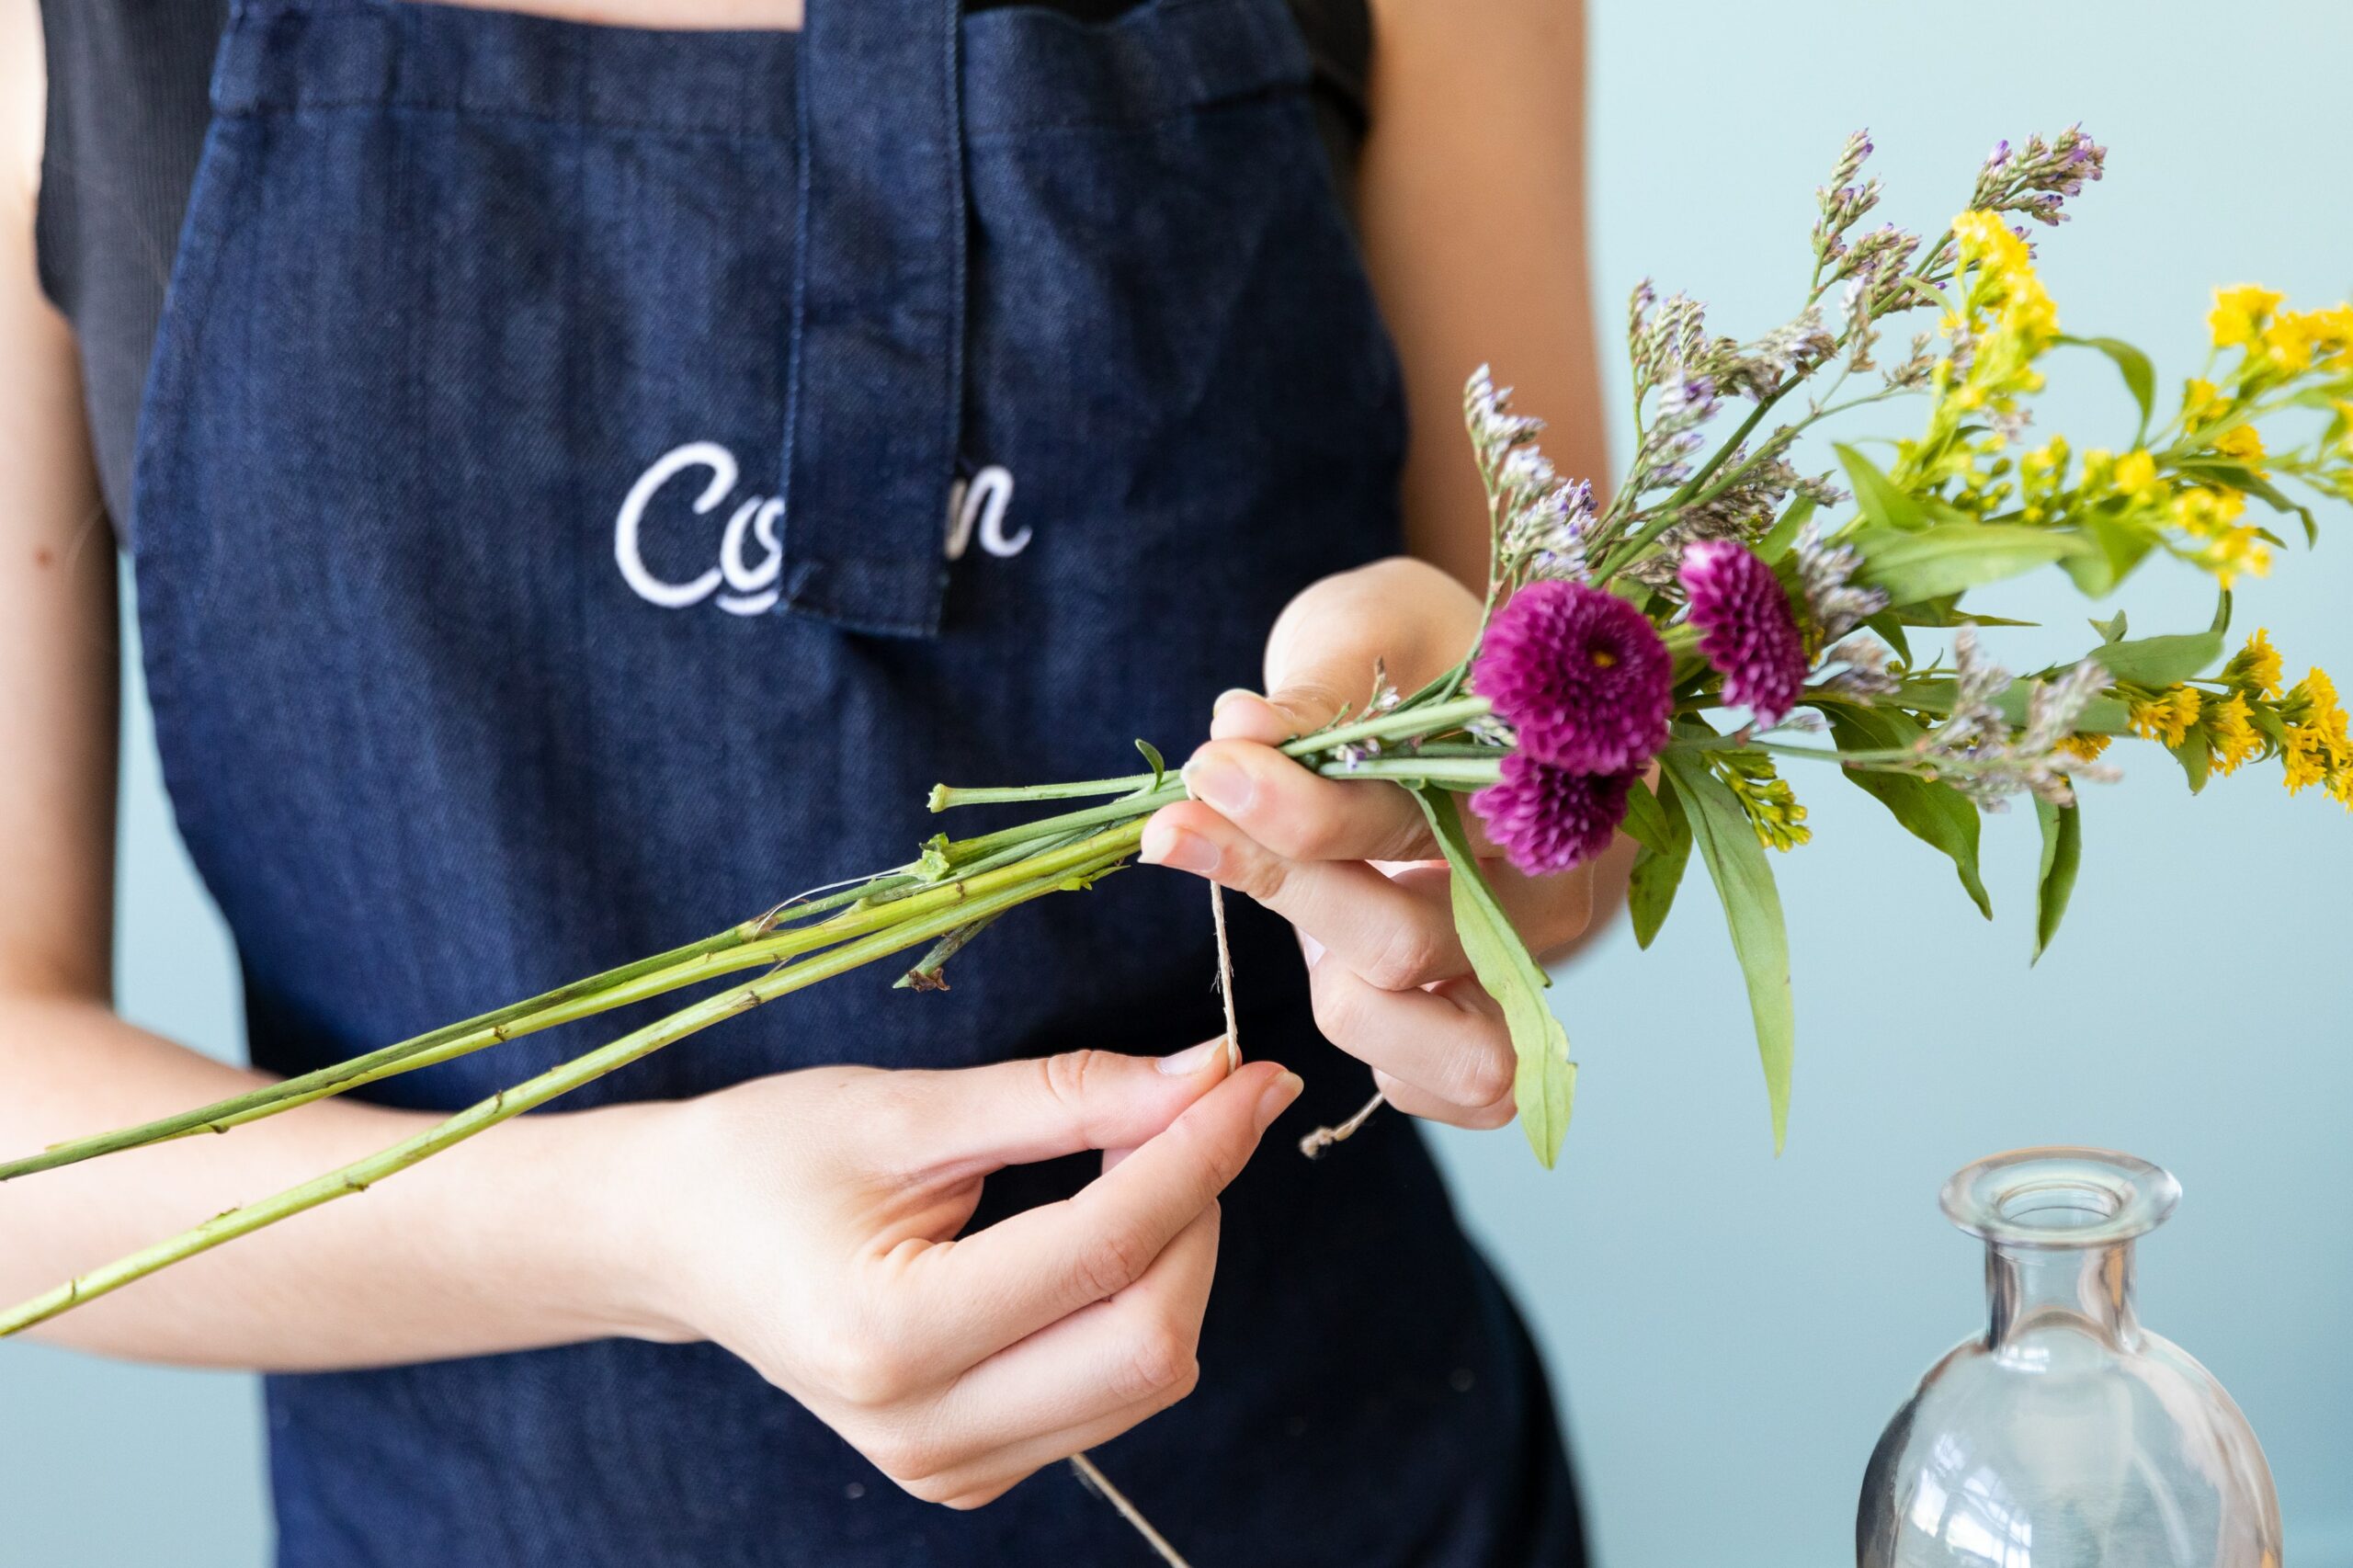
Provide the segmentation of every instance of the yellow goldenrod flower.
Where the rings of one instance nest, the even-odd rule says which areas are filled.
[[[2136,449],[2115,460],[2112,482],[2118,493],[2139,504],[2154,504],[2165,499],[2166,488],[2158,476],[2154,458],[2145,450]]]
[[[2104,733],[2093,732],[2070,734],[2060,741],[2057,750],[2086,764],[2096,760],[2109,747],[2111,737]]]
[[[2275,369],[2291,375],[2310,368],[2315,361],[2342,361],[2353,341],[2353,307],[2339,305],[2313,312],[2284,312],[2261,334],[2260,347],[2264,357]]]
[[[2325,746],[2314,736],[2301,729],[2290,728],[2282,756],[2284,786],[2290,794],[2300,793],[2308,785],[2325,782],[2329,779],[2331,757]]]
[[[2129,711],[2133,733],[2142,738],[2158,741],[2168,747],[2177,746],[2199,720],[2200,706],[2199,693],[2185,687],[2172,687],[2149,700],[2131,702]]]
[[[2353,778],[2353,738],[2347,734],[2347,719],[2333,683],[2324,670],[2313,666],[2285,699],[2282,710],[2290,715],[2283,755],[2283,780],[2291,794],[2311,784],[2326,783],[2332,795],[2343,800],[2347,779]]]
[[[2212,766],[2217,772],[2226,776],[2233,773],[2261,751],[2261,739],[2250,722],[2250,710],[2243,696],[2234,691],[2218,700],[2209,696],[2201,700],[2201,715],[2211,750]]]
[[[1722,755],[1715,759],[1714,771],[1733,791],[1761,845],[1782,852],[1811,841],[1812,832],[1805,824],[1807,811],[1796,800],[1790,785],[1777,775],[1770,759],[1757,754]]]
[[[2277,699],[2281,693],[2282,665],[2280,657],[2268,640],[2268,630],[2259,628],[2247,641],[2241,652],[2225,665],[2223,676],[2231,684],[2244,690],[2252,690],[2263,697]]]
[[[2255,467],[2259,475],[2262,472],[2258,464],[2268,456],[2258,433],[2250,426],[2242,424],[2234,426],[2213,440],[2212,447],[2218,454]]]
[[[2185,426],[2191,429],[2221,418],[2228,411],[2231,400],[2220,394],[2212,382],[2198,378],[2190,378],[2185,383],[2182,403],[2182,415]]]
[[[2050,521],[2054,505],[2063,488],[2070,457],[2069,446],[2063,437],[2054,436],[2049,442],[2021,455],[2018,463],[2018,486],[2023,519],[2029,524]]]
[[[2316,348],[2325,355],[2331,367],[2336,369],[2353,369],[2353,302],[2341,302],[2313,313],[2317,320]]]
[[[2209,319],[2214,345],[2221,347],[2253,344],[2270,314],[2285,297],[2279,292],[2250,284],[2215,290],[2215,303]]]
[[[2241,572],[2250,572],[2257,578],[2270,572],[2270,548],[2251,526],[2237,519],[2247,510],[2247,497],[2234,490],[2195,485],[2173,494],[2171,522],[2199,546],[2185,552],[2228,588]]]
[[[2171,501],[2171,520],[2200,547],[2187,552],[2189,559],[2216,576],[2226,588],[2243,573],[2260,576],[2268,573],[2271,553],[2254,527],[2237,523],[2245,509],[2245,497],[2237,492],[2225,488],[2192,487],[2176,493]]]

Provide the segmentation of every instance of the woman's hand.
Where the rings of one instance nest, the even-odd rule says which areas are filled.
[[[1116,1436],[1187,1396],[1197,1381],[1196,1346],[1217,1256],[1220,1192],[1244,1166],[1264,1129],[1298,1094],[1300,1079],[1270,1062],[1254,1062],[1227,1076],[1222,1040],[1161,1061],[1091,1051],[946,1073],[824,1067],[750,1082],[677,1107],[644,1108],[630,1183],[661,1172],[648,1197],[631,1200],[646,1223],[624,1244],[638,1254],[646,1303],[629,1326],[646,1337],[712,1340],[739,1354],[916,1496],[962,1508],[987,1503],[1038,1469]],[[1089,1149],[1106,1150],[1103,1175],[1076,1195],[961,1237],[989,1172]]]
[[[1319,778],[1274,748],[1369,698],[1377,658],[1407,694],[1454,665],[1478,633],[1480,603],[1456,581],[1434,567],[1402,557],[1321,580],[1288,605],[1270,635],[1265,665],[1269,696],[1230,691],[1217,703],[1210,740],[1183,769],[1195,800],[1164,808],[1146,827],[1142,859],[1195,872],[1248,895],[1292,921],[1307,951],[1315,1016],[1327,1039],[1372,1066],[1377,1085],[1399,1109],[1459,1125],[1491,1129],[1512,1119],[1515,1058],[1500,1008],[1477,983],[1454,930],[1446,868],[1425,862],[1438,855],[1418,807],[1399,789]],[[1595,910],[1596,865],[1544,880],[1526,878],[1499,860],[1486,859],[1487,875],[1532,952],[1556,953],[1586,933]],[[1624,866],[1605,857],[1602,873],[1622,884]]]

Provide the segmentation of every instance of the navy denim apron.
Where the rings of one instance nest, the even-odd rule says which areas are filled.
[[[801,887],[901,860],[938,825],[921,808],[931,783],[1048,780],[1130,768],[1136,734],[1181,756],[1222,687],[1253,678],[1265,629],[1304,583],[1398,549],[1399,381],[1311,119],[1303,45],[1281,0],[1158,0],[1101,27],[1021,6],[960,19],[949,0],[815,0],[807,34],[645,32],[375,0],[245,0],[233,13],[142,422],[133,539],[145,652],[169,785],[186,838],[238,940],[256,1062],[295,1073],[723,926]],[[1400,1118],[1311,1166],[1288,1143],[1355,1106],[1368,1075],[1315,1037],[1289,932],[1258,910],[1234,912],[1245,1044],[1302,1070],[1310,1089],[1230,1194],[1197,1395],[1101,1451],[1102,1464],[1200,1565],[1574,1562],[1574,1510],[1541,1380],[1516,1319],[1459,1233],[1424,1147]],[[1057,1469],[972,1515],[912,1501],[797,1404],[716,1347],[601,1344],[267,1382],[280,1562],[295,1566],[1144,1563],[1128,1527]],[[882,968],[799,994],[581,1090],[573,1102],[680,1096],[824,1062],[949,1068],[1086,1046],[1158,1053],[1218,1029],[1199,882],[1146,870],[1017,913],[954,962],[947,994],[891,992]],[[369,1092],[408,1108],[462,1106],[591,1043],[576,1027],[383,1083]],[[1075,1160],[994,1177],[980,1221],[1074,1188],[1090,1167]]]

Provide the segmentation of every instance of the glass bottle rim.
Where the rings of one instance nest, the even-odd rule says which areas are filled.
[[[2121,1152],[2082,1146],[2046,1146],[2011,1150],[1978,1160],[1956,1172],[1944,1186],[1939,1199],[1945,1214],[1961,1229],[1999,1246],[2062,1250],[2113,1245],[2143,1235],[2169,1216],[2178,1202],[2181,1188],[2173,1175],[2147,1161]]]

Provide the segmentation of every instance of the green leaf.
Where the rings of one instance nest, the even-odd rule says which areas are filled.
[[[1981,818],[1978,809],[1955,789],[1939,781],[1891,773],[1841,767],[1840,771],[1854,784],[1881,801],[1907,831],[1951,858],[1965,892],[1985,918],[1992,919],[1990,896],[1982,880],[1979,861]],[[1886,710],[1825,706],[1822,709],[1830,722],[1834,739],[1843,750],[1908,750],[1924,733],[1912,720]]]
[[[2192,795],[2202,792],[2210,778],[2211,755],[2206,733],[2202,726],[2192,725],[2179,744],[2167,748],[2182,767]]]
[[[1900,488],[1866,457],[1850,446],[1834,443],[1834,449],[1847,475],[1858,507],[1867,523],[1877,528],[1904,531],[1915,531],[1928,528],[1931,518],[1919,501]]]
[[[1777,1155],[1785,1144],[1794,1047],[1794,1017],[1784,915],[1767,856],[1737,800],[1697,753],[1669,750],[1659,760],[1687,803],[1692,834],[1723,903],[1733,944],[1744,972],[1766,1081]]]
[[[2061,336],[2059,343],[2092,348],[2108,357],[2115,365],[2138,405],[2140,420],[2133,442],[2135,449],[2143,443],[2153,413],[2155,379],[2153,366],[2145,353],[2122,340],[2108,337],[2086,338]]]
[[[1910,604],[1886,612],[1905,625],[1919,627],[1949,628],[1966,625],[1979,627],[2031,627],[2040,623],[1962,610],[1959,608],[1959,595],[1952,595]]]
[[[1662,842],[1655,846],[1645,844],[1637,855],[1630,876],[1629,910],[1638,947],[1648,949],[1670,912],[1691,851],[1692,835],[1686,812],[1669,778],[1660,775],[1655,803],[1665,830]]]
[[[2041,856],[2038,877],[2037,924],[2033,961],[2039,961],[2056,934],[2066,909],[2078,872],[2081,852],[2080,805],[2062,808],[2037,798],[2034,804],[2041,831]]]
[[[1881,611],[1866,619],[1863,625],[1885,642],[1908,669],[1914,662],[1904,626],[1895,611]]]
[[[2092,655],[2117,679],[2155,688],[2169,687],[2199,676],[2221,657],[2223,638],[2216,631],[2163,636],[2108,643],[2092,651]]]
[[[1621,824],[1622,830],[1643,846],[1655,849],[1664,849],[1670,833],[1664,810],[1647,784],[1638,777],[1628,791],[1626,817]]]
[[[2101,637],[2104,643],[2112,644],[2120,641],[2125,637],[2129,624],[2126,611],[2120,608],[2114,616],[2106,621],[2096,619],[2089,619],[2088,623]]]
[[[1776,563],[1791,550],[1805,523],[1811,519],[1816,509],[1816,504],[1811,495],[1801,494],[1791,501],[1779,518],[1756,548],[1756,552],[1768,564]]]
[[[1153,790],[1157,790],[1165,779],[1166,769],[1162,754],[1147,741],[1138,738],[1134,743],[1136,748],[1153,769],[1154,777]]]
[[[1542,994],[1551,983],[1506,916],[1471,847],[1454,798],[1441,790],[1410,790],[1423,810],[1449,865],[1453,917],[1476,978],[1503,1008],[1518,1062],[1515,1089],[1518,1117],[1529,1142],[1545,1168],[1553,1166],[1572,1114],[1575,1074],[1564,1030]]]
[[[1864,557],[1859,580],[1885,590],[1895,606],[1939,597],[2022,574],[2041,566],[2085,552],[2088,547],[2075,533],[2009,526],[1972,524],[1938,527],[1916,533],[1882,528],[1859,531],[1850,540]]]
[[[2065,558],[2063,565],[2081,592],[2091,597],[2100,597],[2114,588],[2154,549],[2154,540],[2150,534],[2097,511],[2084,517],[2082,532],[2088,547]]]

